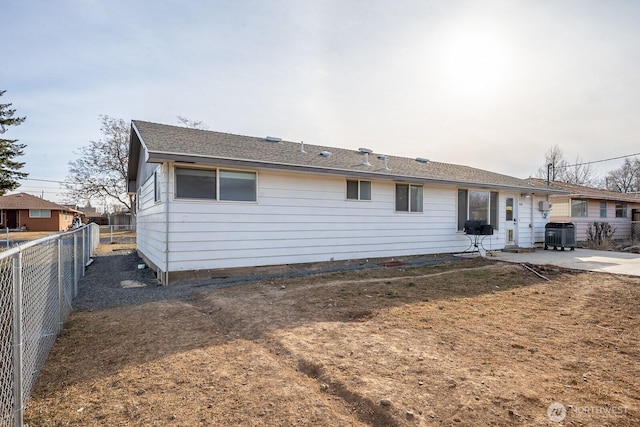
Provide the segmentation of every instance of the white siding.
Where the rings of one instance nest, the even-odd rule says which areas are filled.
[[[161,171],[160,178],[161,200],[157,202],[154,199],[154,186],[155,174],[151,173],[149,178],[141,185],[139,193],[138,209],[136,218],[137,236],[137,249],[152,263],[161,270],[165,270],[166,234],[166,215],[165,210],[167,207],[167,167],[165,166]]]
[[[533,219],[534,241],[534,245],[539,244],[544,244],[545,238],[545,228],[546,224],[550,221],[550,212],[545,213],[539,210],[539,203],[543,201],[548,201],[547,196],[534,196],[533,205]]]
[[[346,200],[346,178],[307,174],[266,171],[258,172],[258,202],[227,202],[173,199],[170,210],[170,271],[178,271],[370,258],[462,251],[470,245],[467,236],[457,232],[456,206],[457,188],[424,186],[424,213],[395,212],[395,183],[388,181],[372,181],[372,201]],[[497,238],[493,235],[494,247]]]
[[[164,271],[167,258],[170,271],[184,271],[384,257],[460,252],[470,248],[470,238],[457,230],[457,187],[425,185],[423,193],[423,213],[395,212],[395,181],[372,181],[372,197],[370,201],[346,200],[346,178],[302,173],[259,170],[257,176],[257,202],[245,202],[175,199],[173,165],[163,165],[161,185],[162,200],[155,203],[153,192],[153,174],[141,187],[140,209],[138,215],[138,248],[148,260]],[[504,245],[505,193],[499,192],[499,223],[495,235],[484,238],[483,245],[488,250],[502,249]],[[519,235],[525,245],[531,245],[530,217],[531,213],[529,199],[519,208]],[[544,225],[540,212],[536,208],[534,225]],[[163,240],[168,230],[169,245]]]

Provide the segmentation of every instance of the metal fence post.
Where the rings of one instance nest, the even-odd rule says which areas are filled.
[[[78,271],[77,240],[77,234],[75,231],[73,234],[73,254],[72,258],[73,262],[73,271],[74,275],[73,280],[73,298],[77,297],[78,289]]]
[[[81,274],[83,278],[85,274],[86,258],[86,246],[87,248],[86,239],[86,234],[85,236],[86,227],[82,227],[82,257]]]
[[[57,240],[57,257],[58,279],[58,287],[59,309],[59,331],[62,331],[64,324],[64,320],[65,311],[64,306],[65,302],[64,297],[63,276],[62,249],[62,239],[60,236]]]
[[[112,245],[113,241],[113,233],[114,227],[112,224],[110,227],[110,242]]]
[[[13,258],[13,355],[13,359],[14,367],[13,372],[14,414],[14,426],[18,427],[22,427],[23,423],[23,409],[22,372],[23,368],[22,363],[22,349],[23,351],[22,333],[22,254],[20,250]]]

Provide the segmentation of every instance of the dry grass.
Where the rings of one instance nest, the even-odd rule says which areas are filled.
[[[547,419],[547,407],[555,401],[572,406],[563,425],[640,426],[640,322],[636,304],[640,296],[639,279],[591,273],[570,274],[554,268],[541,270],[552,281],[546,282],[519,266],[476,260],[443,267],[351,273],[279,282],[265,282],[205,292],[188,301],[172,301],[94,312],[74,312],[55,346],[35,388],[25,417],[30,426],[141,425],[239,425],[408,426],[431,425],[559,425]]]

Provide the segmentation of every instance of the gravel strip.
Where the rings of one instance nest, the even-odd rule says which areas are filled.
[[[137,266],[144,263],[134,250],[125,250],[96,255],[93,263],[85,270],[85,276],[79,280],[78,295],[73,304],[74,310],[89,311],[138,305],[150,302],[174,299],[186,299],[195,294],[208,290],[257,282],[309,277],[314,275],[367,269],[372,270],[391,268],[378,261],[315,263],[311,269],[308,265],[294,266],[287,273],[272,274],[261,272],[258,268],[256,274],[201,280],[194,280],[177,283],[167,286],[160,286],[153,270],[146,268],[140,270]],[[450,255],[431,256],[402,257],[400,265],[404,268],[428,266],[459,261],[463,258]],[[133,281],[146,285],[142,287],[123,288],[120,284],[124,281]]]

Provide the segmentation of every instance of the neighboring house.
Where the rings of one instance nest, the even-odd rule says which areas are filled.
[[[615,230],[614,239],[629,239],[633,230],[637,232],[636,227],[631,227],[634,222],[640,221],[640,195],[633,193],[622,193],[555,181],[551,181],[548,188],[566,192],[568,194],[559,194],[551,195],[550,199],[552,206],[549,219],[553,222],[573,222],[576,227],[576,237],[579,242],[587,239],[587,227],[595,222],[608,222]],[[546,186],[546,180],[538,179],[531,179],[537,186]]]
[[[24,229],[30,231],[66,231],[73,221],[74,215],[79,211],[24,193],[18,193],[0,197],[0,202],[1,224],[3,228],[16,229]]]
[[[459,252],[469,249],[470,239],[463,232],[465,221],[473,218],[494,225],[495,234],[484,239],[484,248],[496,250],[510,246],[531,247],[544,240],[546,205],[542,205],[555,190],[535,186],[525,180],[464,166],[377,154],[367,149],[346,149],[282,141],[278,138],[258,138],[137,121],[132,121],[128,172],[128,190],[137,194],[137,246],[140,254],[165,284],[188,277],[211,277],[216,269]]]

